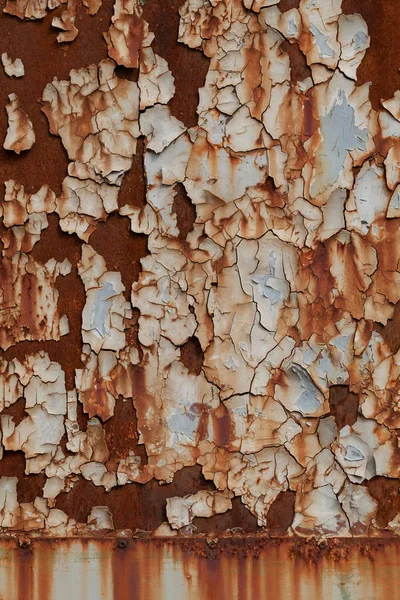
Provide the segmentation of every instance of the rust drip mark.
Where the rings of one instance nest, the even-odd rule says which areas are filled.
[[[140,565],[140,561],[132,561],[128,550],[127,540],[120,538],[117,543],[117,547],[112,554],[112,573],[113,599],[122,598],[135,598],[140,592],[140,583],[143,571]]]
[[[304,114],[304,118],[303,135],[305,140],[311,137],[314,133],[319,125],[319,121],[315,117],[313,113],[314,100],[312,94],[306,94],[304,97],[304,102],[303,106]]]
[[[91,389],[87,392],[85,391],[81,392],[80,397],[84,407],[84,411],[88,414],[89,418],[97,416],[104,422],[111,418],[113,409],[110,406],[109,397],[108,395],[107,384],[96,369],[93,377]]]
[[[348,386],[342,385],[335,385],[329,387],[329,403],[330,411],[334,418],[339,431],[340,430],[347,425],[351,426],[356,422],[358,415],[359,403],[358,396],[350,391]]]
[[[34,559],[33,554],[28,548],[28,550],[20,548],[16,562],[17,574],[17,579],[16,583],[19,597],[20,599],[26,590],[29,595],[34,588],[36,569],[34,573]]]
[[[330,600],[337,597],[338,589],[343,597],[360,597],[387,600],[398,586],[398,572],[399,552],[398,543],[381,540],[351,543],[347,541],[349,552],[345,552],[346,541],[340,539],[315,541],[310,540],[294,543],[287,540],[260,540],[253,536],[235,541],[229,538],[212,539],[208,537],[194,540],[181,538],[162,542],[158,540],[136,540],[124,549],[118,549],[118,542],[127,541],[122,536],[117,539],[96,538],[85,541],[56,540],[50,543],[43,539],[35,541],[31,561],[25,563],[27,576],[26,581],[22,581],[22,572],[9,584],[11,578],[5,577],[0,588],[3,595],[14,600],[30,599],[35,594],[46,600],[59,590],[61,595],[74,593],[77,600],[87,597],[92,588],[98,589],[110,600],[133,598],[140,600],[159,597],[159,591],[169,581],[177,582],[165,598],[176,597],[179,591],[181,597],[197,599],[215,598],[222,592],[233,598],[267,600],[285,600],[289,594],[297,600],[315,596]],[[18,564],[23,551],[17,549],[15,541],[3,540],[0,551],[8,558],[6,564],[18,574]],[[82,577],[77,591],[75,578],[77,569],[81,569]],[[36,579],[36,569],[40,571],[42,581]],[[35,569],[34,577],[28,569]]]
[[[219,446],[224,446],[228,444],[230,437],[232,424],[231,423],[231,415],[229,411],[225,405],[221,404],[211,415],[214,433],[215,443]]]
[[[262,110],[268,103],[268,91],[262,86],[263,81],[262,74],[260,67],[262,55],[260,45],[253,40],[251,46],[244,49],[245,68],[244,75],[244,93],[246,98],[249,98],[250,102],[254,105],[253,116],[261,120],[262,118]]]
[[[332,238],[325,243],[318,246],[315,252],[314,260],[311,266],[313,271],[316,276],[316,287],[318,291],[318,296],[322,301],[326,308],[332,304],[335,308],[347,310],[352,314],[354,318],[362,318],[364,311],[364,292],[367,286],[363,278],[363,274],[358,267],[358,262],[360,258],[359,248],[350,239],[349,243],[342,243],[336,238]],[[343,276],[340,281],[334,271],[333,262],[342,265]],[[340,296],[336,299],[332,293],[338,286],[340,290]]]
[[[31,547],[35,562],[34,574],[37,584],[38,596],[43,600],[51,597],[54,593],[53,585],[56,575],[54,569],[56,558],[55,546],[54,544],[47,548],[44,556],[44,560],[40,560],[40,555],[38,556],[37,548],[35,548],[35,541],[32,541]],[[27,588],[25,586],[23,593],[26,594]],[[58,547],[60,547],[60,542],[58,542]]]
[[[66,333],[63,317],[58,310],[57,304],[58,294],[55,287],[56,278],[71,271],[68,261],[61,263],[54,261],[52,265],[43,265],[37,262],[29,255],[17,253],[11,258],[6,256],[2,259],[0,269],[1,294],[2,298],[2,310],[0,314],[2,325],[0,331],[1,347],[6,350],[13,344],[25,340],[43,341],[51,339],[59,340],[62,335]]]

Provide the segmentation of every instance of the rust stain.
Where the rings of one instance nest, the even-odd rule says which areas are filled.
[[[305,597],[294,581],[297,569],[311,592],[325,598],[325,584],[313,565],[318,562],[346,595],[347,576],[358,582],[373,555],[370,589],[380,594],[378,560],[397,561],[396,535],[400,534],[399,475],[399,331],[400,106],[395,72],[397,18],[395,3],[351,2],[321,2],[230,0],[215,2],[156,1],[73,2],[9,0],[0,20],[5,49],[0,128],[8,137],[0,147],[0,176],[7,190],[1,200],[0,331],[0,402],[2,443],[0,465],[0,521],[3,530],[37,531],[50,537],[83,536],[106,530],[112,541],[74,542],[96,567],[101,589],[120,597],[146,594],[140,560],[155,570],[154,585],[167,587],[178,569],[183,597],[212,597],[219,585],[225,596],[248,598],[252,589],[262,598],[261,574],[277,599],[283,592],[266,565],[291,565],[281,576],[295,597]],[[37,553],[23,540],[16,563],[18,599],[24,584],[44,598],[56,594],[57,577],[36,581]],[[69,555],[69,542],[54,543],[57,558],[48,559],[49,571],[57,572],[58,553]],[[264,551],[267,557],[260,573],[248,557]],[[165,506],[175,498],[179,509],[173,525]],[[88,595],[90,574],[84,568],[83,592]],[[112,567],[105,554],[112,542]],[[12,59],[21,57],[24,74]],[[234,565],[235,577],[229,578],[228,565]],[[340,574],[333,565],[343,558]]]
[[[398,579],[398,544],[391,542],[353,544],[345,560],[340,540],[332,541],[331,546],[318,550],[321,555],[317,565],[313,560],[313,548],[306,543],[301,550],[290,541],[276,542],[272,541],[262,542],[250,537],[233,543],[230,539],[218,540],[218,552],[214,552],[204,539],[184,544],[182,540],[158,543],[130,539],[125,547],[115,539],[68,540],[55,540],[50,544],[42,539],[33,539],[31,551],[19,550],[15,540],[2,541],[0,547],[4,561],[0,573],[0,592],[12,600],[28,598],[63,598],[72,593],[79,600],[85,598],[85,593],[96,593],[98,598],[160,598],[193,598],[201,600],[220,597],[221,593],[232,597],[268,599],[272,596],[278,600],[289,596],[300,600],[320,594],[329,600],[337,599],[338,593],[345,597],[383,600],[389,597],[392,586]],[[41,579],[39,564],[46,567],[47,580]],[[74,579],[78,573],[81,578],[79,582]],[[19,573],[13,581],[13,572]]]
[[[361,14],[367,22],[371,38],[371,45],[359,70],[358,77],[360,84],[367,82],[372,82],[370,97],[375,109],[379,109],[382,101],[390,98],[400,85],[399,73],[397,67],[397,50],[393,42],[396,38],[396,33],[399,26],[399,16],[395,2],[390,2],[383,4],[369,0],[344,0],[342,8],[343,14],[357,13]]]

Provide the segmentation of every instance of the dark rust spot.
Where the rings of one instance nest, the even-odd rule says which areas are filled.
[[[257,520],[244,505],[239,498],[232,498],[232,509],[225,513],[207,518],[195,518],[192,523],[196,528],[196,534],[219,534],[228,530],[233,529],[232,533],[236,535],[238,529],[242,532],[253,533],[259,530]]]
[[[348,386],[344,385],[335,385],[329,387],[329,401],[330,411],[334,418],[337,426],[339,430],[347,425],[351,426],[357,421],[359,404],[358,396],[350,391]]]
[[[33,475],[25,475],[25,454],[21,451],[4,451],[2,460],[0,462],[0,477],[17,477],[17,495],[19,503],[24,503],[33,502],[36,497],[42,497],[42,489],[46,480],[44,473]]]
[[[30,547],[31,549],[32,541],[30,538],[18,538],[18,544],[20,548],[24,550],[28,550]]]
[[[140,313],[139,309],[133,307],[132,312],[132,318],[125,321],[126,328],[125,332],[126,338],[126,342],[128,346],[137,348],[141,359],[143,352],[141,348],[138,337],[139,331],[139,327],[138,320],[139,322]]]
[[[89,242],[92,247],[106,260],[107,270],[120,272],[123,283],[125,287],[125,297],[130,300],[131,287],[133,282],[138,280],[139,273],[141,268],[139,260],[148,254],[147,241],[147,235],[133,233],[130,228],[130,220],[115,213],[104,222],[99,224],[96,230],[92,235]]]
[[[144,138],[140,137],[137,142],[136,154],[133,157],[131,167],[124,176],[118,196],[118,203],[119,207],[126,205],[142,208],[146,203],[146,180],[144,166]]]
[[[231,417],[229,412],[225,405],[221,404],[216,411],[211,414],[213,426],[215,442],[217,446],[223,446],[228,444],[230,436],[231,430]]]
[[[308,94],[304,96],[304,101],[303,106],[304,116],[303,135],[306,140],[313,135],[318,126],[319,121],[314,117],[313,110],[314,100],[312,94]]]
[[[190,373],[197,376],[200,375],[204,360],[204,354],[201,347],[200,343],[197,337],[193,336],[184,344],[180,348],[180,359]]]
[[[378,508],[376,517],[377,525],[380,527],[385,528],[390,521],[397,515],[400,510],[399,480],[394,480],[384,477],[377,476],[366,482],[365,485],[371,495],[378,503]]]
[[[117,65],[114,72],[116,76],[120,78],[121,79],[126,79],[130,81],[134,81],[137,82],[139,73],[139,70],[136,68],[129,68],[122,65]]]
[[[388,345],[390,350],[394,355],[400,348],[400,303],[397,303],[394,310],[393,318],[388,320],[387,324],[385,326],[378,323],[374,323],[374,330],[379,333]]]
[[[267,514],[267,528],[275,533],[282,534],[286,533],[293,521],[294,517],[295,498],[296,496],[295,492],[289,490],[282,492],[280,492],[270,507]]]
[[[188,196],[183,185],[179,183],[175,187],[176,194],[174,200],[172,210],[176,214],[179,233],[178,239],[182,241],[186,240],[187,236],[193,229],[196,218],[196,208]]]
[[[291,81],[293,85],[309,77],[312,75],[310,67],[307,64],[306,58],[299,46],[297,42],[291,43],[286,40],[281,44],[281,50],[289,55],[291,74]]]
[[[293,8],[298,8],[300,3],[300,0],[280,0],[279,5],[279,9],[282,13],[287,11]]]
[[[141,466],[147,464],[147,456],[143,444],[138,445],[137,421],[135,408],[131,399],[125,401],[121,398],[116,401],[114,411],[114,415],[104,424],[106,444],[110,451],[110,458],[107,464],[108,470],[117,469],[119,460],[128,457],[130,450],[134,452],[136,456],[140,456],[141,462]]]
[[[125,550],[128,546],[128,540],[124,539],[119,539],[117,543],[118,548],[122,550]]]

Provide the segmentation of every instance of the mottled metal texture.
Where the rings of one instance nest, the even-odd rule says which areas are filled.
[[[231,597],[266,597],[259,580],[272,581],[275,597],[318,597],[386,598],[385,577],[395,585],[400,519],[400,418],[400,86],[397,36],[400,16],[396,1],[342,0],[5,0],[1,14],[0,176],[3,189],[0,210],[0,534],[22,536],[22,549],[9,551],[11,580],[2,579],[1,593],[8,598],[14,573],[34,573],[15,587],[15,597],[50,597],[64,597],[58,563],[72,577],[77,563],[88,561],[90,573],[81,577],[95,597],[124,597],[125,585],[150,598],[177,596],[168,589],[176,585],[184,597],[212,597],[215,582]],[[156,572],[150,581],[124,575],[124,567],[146,573]],[[49,565],[46,585],[37,573],[39,564]],[[374,575],[386,568],[381,590]],[[111,539],[85,539],[110,533]],[[1,549],[16,544],[5,539]]]
[[[312,562],[306,554],[314,555],[316,548],[297,547],[290,541],[262,543],[258,540],[250,539],[231,545],[221,542],[219,547],[210,548],[205,542],[172,542],[161,544],[132,541],[125,546],[115,540],[55,540],[51,542],[36,539],[32,548],[22,548],[15,542],[1,541],[0,546],[0,597],[10,600],[85,600],[94,598],[100,600],[211,600],[229,597],[235,600],[308,600],[313,597],[328,600],[386,600],[395,596],[399,583],[400,548],[397,542],[365,546],[341,542],[332,547],[318,549],[318,560]]]

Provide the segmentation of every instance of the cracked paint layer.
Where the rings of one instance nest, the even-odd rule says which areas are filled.
[[[361,14],[342,14],[342,0],[300,0],[298,7],[282,10],[279,0],[187,0],[181,5],[178,41],[209,59],[205,83],[198,91],[197,124],[188,128],[175,114],[176,67],[163,57],[141,1],[116,0],[108,30],[104,34],[104,59],[97,64],[76,66],[65,80],[56,77],[44,88],[41,103],[51,134],[58,137],[68,156],[67,173],[60,173],[57,195],[45,182],[36,193],[27,193],[22,183],[9,178],[1,208],[0,347],[9,354],[0,361],[1,453],[23,453],[26,476],[43,476],[42,492],[31,503],[18,502],[17,476],[0,476],[0,527],[67,536],[114,528],[111,500],[118,488],[159,484],[172,485],[186,469],[201,468],[203,490],[184,489],[165,497],[165,516],[154,528],[155,536],[192,535],[200,518],[220,518],[241,503],[263,530],[272,526],[274,510],[286,493],[293,499],[293,513],[286,527],[288,534],[309,537],[399,535],[400,505],[385,521],[373,487],[378,478],[398,482],[400,475],[398,430],[400,353],[384,336],[400,300],[400,91],[374,110],[368,84],[358,84],[357,73],[371,42],[367,25]],[[128,275],[111,240],[100,241],[113,217],[129,226],[132,240],[146,239],[138,276]],[[67,385],[63,360],[53,360],[45,344],[69,339],[69,316],[79,310],[80,360],[72,387]],[[10,123],[4,147],[18,154],[35,143],[34,127],[13,92],[6,107]],[[78,240],[79,254],[73,266],[69,260],[38,259],[51,214],[62,232]],[[81,523],[57,506],[85,483],[105,493]],[[72,274],[83,287],[84,305],[61,315],[56,278]],[[41,19],[60,3],[8,0],[5,11],[22,19]],[[139,147],[143,149],[144,202],[121,202],[122,192],[136,164]],[[53,18],[60,42],[73,42],[78,33],[75,23],[77,4],[69,0],[65,10]],[[118,412],[129,408],[132,438],[113,428]],[[27,350],[22,360],[11,353],[20,342],[42,342],[44,347]],[[21,65],[3,53],[2,60],[7,75],[21,76]],[[333,399],[336,390],[346,390],[353,403],[351,412]],[[294,54],[303,60],[304,77],[294,77]],[[83,2],[91,15],[98,13],[100,1]],[[188,349],[198,357],[196,364],[187,358]]]
[[[16,93],[9,94],[9,102],[6,106],[6,110],[8,118],[8,127],[6,137],[3,144],[4,149],[15,152],[17,154],[31,149],[36,139],[32,122],[26,113],[20,106],[20,102]]]
[[[10,77],[23,77],[25,73],[24,65],[21,59],[17,57],[14,61],[6,52],[1,54],[1,58],[5,73]]]
[[[213,492],[201,491],[196,494],[182,498],[173,497],[168,499],[166,512],[168,521],[173,529],[180,529],[184,527],[188,527],[192,522],[194,517],[199,517],[208,518],[216,514],[221,514],[232,508],[231,498],[233,497],[233,493],[228,491],[224,492]]]

